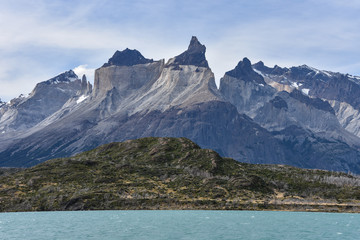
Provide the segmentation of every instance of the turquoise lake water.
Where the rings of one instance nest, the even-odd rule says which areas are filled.
[[[255,239],[269,240],[274,239],[289,240],[296,239],[300,240],[313,239],[339,239],[344,240],[349,239],[356,240],[360,239],[360,214],[314,213],[274,212],[242,211],[80,211],[76,212],[41,212],[19,213],[0,213],[0,239],[20,239],[24,240],[31,239],[41,240],[58,239],[102,239],[106,240],[113,239],[193,239],[244,239],[248,240]]]

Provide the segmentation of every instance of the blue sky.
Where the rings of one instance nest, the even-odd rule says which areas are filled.
[[[156,59],[168,59],[183,52],[187,47],[192,35],[195,35],[207,48],[206,56],[218,82],[225,72],[234,68],[239,60],[246,56],[254,63],[261,60],[268,66],[278,65],[287,67],[305,64],[319,69],[352,74],[360,76],[360,1],[356,0],[286,0],[237,0],[209,1],[135,0],[130,1],[116,0],[50,0],[17,0],[7,1],[0,1],[0,98],[5,102],[23,93],[29,93],[38,82],[46,80],[69,69],[76,69],[80,73],[85,72],[92,78],[91,73],[109,59],[116,50],[122,50],[126,47],[139,50],[145,57]]]

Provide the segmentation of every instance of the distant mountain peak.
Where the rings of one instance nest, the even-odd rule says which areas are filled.
[[[188,47],[188,51],[200,51],[204,53],[205,53],[206,49],[206,47],[199,42],[196,36],[192,36],[190,43]]]
[[[170,65],[192,65],[200,67],[204,67],[209,68],[209,66],[205,56],[206,49],[205,45],[203,45],[198,41],[197,37],[193,36],[191,39],[190,43],[187,50],[174,58]]]
[[[78,79],[78,77],[74,71],[73,70],[69,70],[56,76],[55,77],[48,80],[43,83],[48,84],[55,84],[63,82],[70,82]]]
[[[262,76],[255,72],[252,67],[251,63],[249,59],[245,57],[242,61],[241,60],[233,70],[226,72],[226,75],[249,82],[255,82],[259,84],[266,84]]]
[[[135,49],[133,50],[126,48],[125,50],[121,51],[116,51],[113,56],[109,59],[108,63],[106,63],[101,67],[106,67],[114,65],[117,66],[134,66],[132,65],[151,63],[153,62],[153,59],[148,59],[143,56],[139,51]]]

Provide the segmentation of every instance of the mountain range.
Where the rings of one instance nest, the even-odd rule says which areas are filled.
[[[344,74],[318,70],[305,65],[290,68],[268,67],[262,62],[253,64],[246,58],[240,61],[235,68],[227,72],[220,80],[220,87],[216,87],[214,75],[205,57],[206,47],[200,43],[196,37],[192,37],[187,50],[167,61],[147,59],[139,51],[127,49],[115,52],[109,61],[95,71],[94,86],[89,83],[84,75],[81,79],[71,70],[44,82],[39,83],[29,95],[16,98],[7,103],[0,103],[0,166],[13,167],[29,167],[52,158],[67,157],[83,151],[89,150],[106,143],[144,137],[185,137],[205,148],[213,149],[223,156],[249,163],[284,164],[305,168],[314,168],[348,172],[360,173],[360,77]]]

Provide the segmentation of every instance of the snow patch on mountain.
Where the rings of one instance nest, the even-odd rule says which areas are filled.
[[[360,85],[360,77],[359,76],[355,76],[347,74],[349,80],[350,80]]]
[[[298,83],[296,82],[292,82],[291,85],[292,87],[297,88],[299,87]]]
[[[256,69],[253,67],[252,68],[255,72],[263,77],[267,76],[265,75],[267,74],[264,74],[260,71]]]
[[[78,104],[82,102],[90,96],[81,95],[76,102]]]
[[[329,77],[333,77],[332,76],[333,73],[329,71],[321,70],[311,67],[307,65],[303,65],[299,67],[301,67],[306,68],[313,71],[314,73],[315,71],[315,75],[319,74],[323,74]]]
[[[304,93],[304,94],[309,95],[309,93],[310,89],[303,88],[303,89],[300,90]]]

